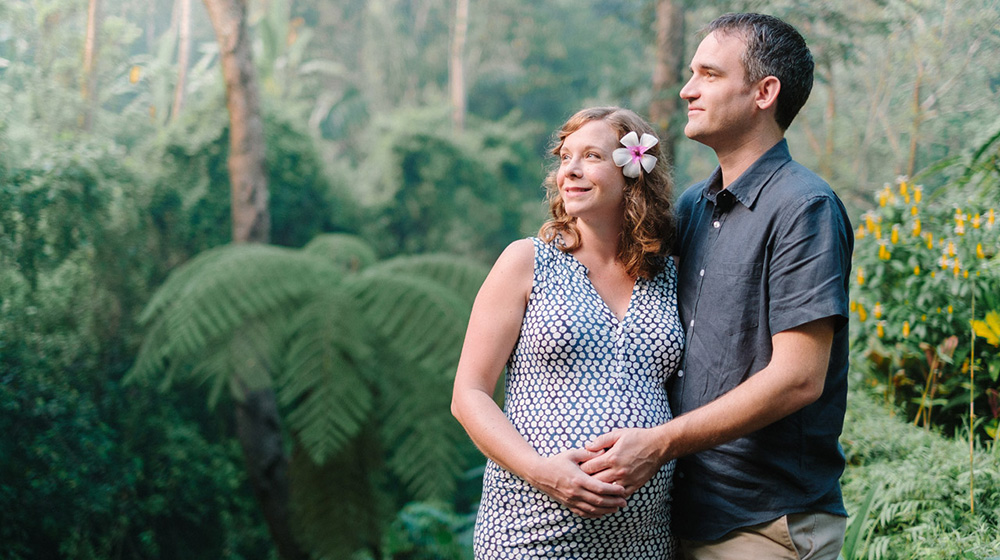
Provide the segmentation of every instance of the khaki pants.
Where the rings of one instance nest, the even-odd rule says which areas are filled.
[[[746,560],[769,559],[794,560],[837,560],[843,544],[846,527],[846,518],[824,513],[803,513],[786,515],[773,521],[733,531],[717,541],[681,541],[682,558],[686,560]]]

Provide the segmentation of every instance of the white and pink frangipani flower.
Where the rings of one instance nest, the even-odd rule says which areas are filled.
[[[620,139],[620,143],[626,147],[613,150],[612,156],[616,165],[623,168],[623,175],[632,178],[637,178],[640,174],[640,167],[648,173],[652,171],[655,166],[657,160],[655,156],[645,153],[658,143],[658,139],[652,135],[644,132],[640,138],[635,131],[631,131]]]

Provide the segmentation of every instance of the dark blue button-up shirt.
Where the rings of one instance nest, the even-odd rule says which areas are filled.
[[[734,529],[773,520],[785,514],[811,511],[845,515],[839,483],[845,462],[839,443],[846,403],[848,359],[848,286],[854,234],[842,202],[822,179],[791,159],[785,139],[767,152],[724,190],[720,170],[682,193],[677,205],[680,315],[686,329],[686,349],[682,367],[669,391],[674,415],[683,414],[716,399],[765,367],[772,358],[772,335],[821,318],[836,317],[836,327],[824,392],[818,401],[750,435],[679,460],[674,496],[674,530],[681,539],[714,540]]]

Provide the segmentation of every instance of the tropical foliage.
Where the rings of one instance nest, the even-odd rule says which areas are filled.
[[[374,251],[357,237],[323,234],[300,250],[258,245],[232,245],[206,251],[174,271],[153,296],[139,319],[149,329],[129,379],[156,380],[164,391],[184,378],[207,386],[209,404],[216,403],[227,387],[241,387],[231,394],[239,399],[246,390],[275,389],[293,443],[292,490],[297,529],[307,549],[323,557],[342,557],[360,549],[378,550],[383,532],[397,509],[411,499],[447,499],[453,496],[472,448],[462,430],[449,413],[450,387],[473,297],[486,274],[482,266],[463,258],[431,255],[393,258],[376,263]],[[329,526],[352,528],[331,533]]]
[[[967,176],[978,180],[958,180],[928,197],[922,186],[902,178],[878,192],[878,205],[863,216],[856,233],[852,311],[855,320],[854,343],[856,366],[867,374],[867,380],[917,424],[942,426],[951,434],[962,426],[969,427],[970,400],[979,414],[975,429],[982,425],[988,438],[997,437],[996,393],[1000,385],[1000,354],[990,326],[1000,308],[1000,226],[996,202],[999,192],[996,153],[1000,152],[1000,134],[974,153]]]
[[[850,395],[843,442],[848,468],[842,481],[849,514],[849,530],[843,554],[846,560],[886,560],[919,558],[923,560],[985,559],[1000,557],[1000,449],[995,443],[977,447],[971,457],[968,444],[914,427],[904,419],[891,416],[886,404],[863,390],[853,390]]]

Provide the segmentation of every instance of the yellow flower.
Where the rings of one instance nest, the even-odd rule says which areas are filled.
[[[892,244],[898,243],[899,239],[899,224],[893,224],[891,231],[890,240]]]
[[[972,324],[975,334],[980,337],[985,338],[988,343],[994,346],[1000,346],[1000,312],[996,311],[991,311],[986,314],[984,320],[973,320]]]
[[[876,319],[880,319],[882,315],[882,308],[881,303],[877,301],[873,309],[873,314]]]
[[[976,254],[977,258],[981,259],[985,258],[985,255],[981,243],[976,244]]]
[[[964,278],[968,278],[969,276],[969,272],[967,269],[963,271],[963,276]]]
[[[936,276],[936,271],[932,270],[931,273],[930,272],[932,278],[935,278]]]
[[[953,307],[954,306],[950,305],[947,307],[947,311],[949,315],[953,313]]]
[[[944,255],[942,255],[939,260],[940,266],[943,269],[948,269],[951,265],[951,261]]]
[[[137,83],[141,77],[142,68],[139,66],[132,66],[129,73],[129,82],[133,84]]]
[[[880,320],[877,324],[877,336],[880,338],[884,337],[884,322]]]
[[[901,180],[899,186],[899,190],[901,195],[906,195],[908,191],[907,184],[905,180]]]
[[[911,215],[915,216],[918,214],[918,210],[917,206],[912,206],[910,211]]]
[[[965,228],[964,221],[956,221],[955,232],[958,235],[964,235],[965,231]]]
[[[855,233],[855,238],[858,239],[862,239],[865,237],[866,233],[865,227],[861,225],[859,225]]]
[[[915,265],[913,271],[913,272],[915,276],[919,276],[921,272],[920,266],[919,265]]]
[[[869,212],[864,214],[865,222],[866,227],[868,232],[874,232],[876,226],[873,218],[871,213]]]
[[[981,218],[980,214],[976,213],[971,222],[973,227],[974,228],[978,230],[981,224]]]
[[[995,218],[995,216],[994,209],[990,208],[987,214],[987,224],[991,229],[994,224]]]
[[[922,228],[922,224],[920,218],[915,218],[914,221],[913,232],[913,236],[919,236],[921,232]]]
[[[925,237],[926,245],[928,249],[933,249],[933,234],[929,232],[927,233],[926,233],[924,237]]]
[[[867,318],[867,313],[863,305],[859,303],[858,306],[858,313],[859,321],[861,322],[865,322]]]
[[[859,286],[864,285],[865,280],[864,269],[860,267],[859,267],[857,271],[857,282]]]
[[[949,240],[947,247],[947,254],[950,258],[951,257],[955,256],[955,246],[954,242],[950,241]]]
[[[921,200],[922,192],[922,186],[918,185],[914,187],[914,202],[918,204]]]
[[[879,244],[879,258],[886,261],[891,259],[891,253],[884,242]]]
[[[909,321],[904,321],[903,327],[902,330],[903,337],[908,337],[910,333],[910,325]]]
[[[921,321],[925,321],[924,322],[928,319],[927,318],[926,314],[922,314],[921,317]]]

